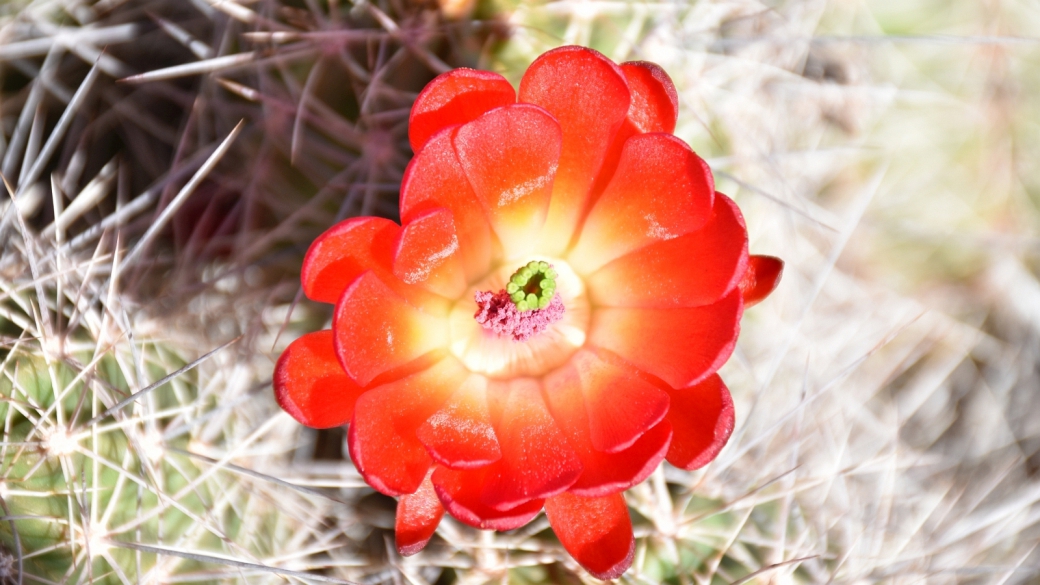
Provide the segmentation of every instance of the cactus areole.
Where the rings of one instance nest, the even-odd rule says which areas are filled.
[[[276,367],[274,386],[280,405],[305,426],[328,427],[349,424],[349,451],[354,464],[372,488],[399,499],[395,536],[401,554],[414,554],[427,545],[445,511],[462,522],[482,529],[509,530],[528,524],[542,509],[567,552],[591,574],[604,580],[618,577],[631,565],[635,542],[623,491],[645,479],[663,460],[693,470],[713,460],[732,432],[735,410],[728,390],[716,372],[733,352],[743,308],[764,298],[778,283],[782,265],[776,258],[748,255],[745,223],[733,200],[715,191],[711,169],[673,132],[679,107],[675,87],[660,66],[644,62],[615,64],[594,50],[570,46],[544,53],[527,70],[516,90],[498,74],[461,68],[440,75],[421,92],[410,113],[409,139],[416,154],[405,175],[400,196],[401,225],[376,217],[352,218],[334,226],[314,241],[304,260],[301,283],[308,298],[336,305],[331,329],[305,335],[287,347]]]

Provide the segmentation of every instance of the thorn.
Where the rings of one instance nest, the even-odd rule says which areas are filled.
[[[261,54],[257,50],[246,53],[228,55],[151,71],[122,78],[117,80],[118,83],[142,83],[227,70],[253,61]]]
[[[239,83],[222,78],[216,78],[216,81],[226,89],[231,92],[236,94],[250,101],[256,102],[260,102],[262,97],[259,91]]]
[[[2,179],[4,185],[7,191],[9,196],[13,201],[14,195],[16,191],[9,182],[6,176],[0,171],[0,179]]]
[[[169,374],[145,388],[129,396],[88,421],[81,426],[89,427],[118,410],[134,402],[146,394],[164,385],[171,380],[193,369],[211,357],[218,352],[241,340],[245,336],[241,335],[210,351],[192,362]]]

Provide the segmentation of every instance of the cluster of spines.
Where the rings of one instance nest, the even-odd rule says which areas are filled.
[[[556,292],[556,280],[557,274],[550,264],[544,261],[531,261],[519,269],[511,276],[506,288],[507,292],[519,311],[543,309],[548,306]]]

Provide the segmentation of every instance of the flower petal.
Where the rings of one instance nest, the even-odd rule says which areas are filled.
[[[567,492],[546,500],[545,505],[546,515],[553,530],[571,556],[595,578],[609,580],[617,578],[631,566],[634,556],[634,540],[631,521],[623,495],[619,493],[596,498],[580,497]]]
[[[669,391],[672,401],[667,418],[673,425],[674,434],[666,459],[677,467],[689,470],[697,469],[712,461],[729,439],[734,427],[734,409],[731,393],[716,373],[697,385]]]
[[[581,453],[580,457],[585,468],[581,477],[567,491],[580,496],[597,497],[625,490],[638,484],[647,479],[665,458],[673,433],[672,425],[666,419],[662,421],[640,436],[632,446],[615,453],[605,453],[593,449],[587,453]]]
[[[593,446],[597,451],[616,452],[628,448],[644,433],[659,422],[668,411],[668,395],[652,384],[640,378],[630,366],[621,362],[612,363],[594,351],[584,349],[577,352],[566,365],[546,377],[546,393],[550,396],[563,387],[575,387],[581,390],[588,418],[589,436]]]
[[[506,511],[498,510],[483,503],[481,496],[488,468],[463,471],[449,469],[438,465],[433,473],[432,479],[437,495],[449,513],[461,522],[480,529],[489,530],[511,530],[527,524],[541,511],[544,501],[540,499],[531,500]]]
[[[723,194],[716,194],[713,214],[707,226],[674,239],[657,242],[610,262],[587,279],[590,297],[594,305],[619,307],[668,308],[700,306],[714,302],[732,289],[747,269],[747,234],[743,219],[734,202]]]
[[[755,305],[765,299],[778,285],[782,275],[784,263],[781,259],[770,256],[755,255],[750,257],[747,270],[739,284],[743,297],[745,308]]]
[[[395,529],[395,538],[398,551],[402,556],[411,556],[421,551],[427,544],[434,533],[444,513],[444,509],[436,494],[431,480],[428,476],[414,493],[402,495],[399,500],[396,512]]]
[[[716,371],[728,358],[735,346],[742,308],[739,290],[735,290],[714,304],[690,308],[662,309],[608,308],[594,311],[588,343],[614,352],[640,370],[662,379],[673,387],[685,387],[697,383]]]
[[[679,139],[669,134],[654,133],[633,136],[625,144],[614,176],[588,215],[575,248],[569,256],[572,266],[581,274],[588,274],[614,259],[655,242],[676,238],[702,227],[711,216],[714,196],[713,178],[707,164]]]
[[[492,72],[462,68],[457,68],[440,75],[425,86],[416,99],[409,116],[409,139],[414,152],[418,152],[431,137],[439,131],[450,126],[468,122],[494,108],[515,103],[517,94],[510,83],[502,76]]]
[[[580,388],[565,376],[551,375],[546,377],[544,394],[547,406],[582,463],[583,470],[577,481],[567,491],[579,495],[596,497],[618,492],[637,484],[649,476],[664,458],[672,435],[671,425],[666,419],[647,431],[625,450],[615,453],[606,453],[595,449],[591,440],[585,401]]]
[[[678,113],[678,95],[674,84],[663,68],[654,63],[643,61],[631,61],[620,65],[631,93],[631,105],[627,111],[626,121],[638,133],[662,132],[671,134],[674,130]]]
[[[592,204],[597,199],[610,181],[617,167],[625,142],[634,135],[654,132],[673,133],[678,115],[678,95],[673,83],[663,69],[656,64],[640,61],[622,63],[620,68],[628,84],[631,96],[631,102],[625,119],[612,140],[592,190]]]
[[[330,303],[336,303],[346,288],[362,273],[368,270],[376,270],[382,277],[389,273],[394,250],[394,246],[400,227],[392,221],[376,217],[361,217],[346,220],[335,225],[319,236],[311,245],[303,261],[301,279],[305,294],[312,300]]]
[[[302,424],[312,428],[329,428],[347,424],[352,416],[356,400],[364,390],[347,375],[340,364],[334,351],[332,330],[325,330],[307,334],[294,341],[282,354],[277,363],[273,377],[274,390],[277,402],[285,411]]]
[[[578,478],[582,469],[580,461],[551,416],[542,397],[538,381],[531,379],[517,379],[507,382],[491,382],[488,392],[492,419],[502,452],[501,460],[487,467],[487,478],[481,497],[484,503],[496,509],[508,510],[530,500],[551,496],[566,490]]]
[[[439,133],[429,140],[411,161],[402,180],[400,207],[402,221],[407,224],[423,214],[437,208],[445,208],[451,212],[459,244],[459,252],[468,279],[473,280],[486,274],[490,268],[492,249],[492,233],[487,219],[457,157],[453,143],[455,130],[447,130]]]
[[[418,437],[433,458],[440,464],[457,469],[469,469],[486,465],[501,459],[501,451],[491,423],[486,397],[487,379],[480,375],[471,375],[451,397],[445,405],[428,419],[418,430]]]
[[[525,104],[516,104],[493,110],[459,128],[454,141],[459,160],[494,230],[504,247],[507,259],[518,256],[535,247],[548,210],[560,153],[561,136],[559,124],[541,108]]]
[[[594,179],[602,164],[608,147],[629,110],[630,96],[624,76],[618,66],[598,52],[585,47],[567,46],[550,51],[540,56],[526,71],[519,86],[519,101],[544,107],[559,123],[563,132],[563,144],[560,156],[560,166],[553,189],[552,199],[541,248],[546,254],[559,255],[568,246],[575,227],[585,210],[587,198]]]
[[[357,401],[348,434],[348,443],[351,459],[367,483],[384,494],[394,496],[416,492],[433,462],[416,435],[416,429],[438,409],[465,378],[469,374],[455,358],[447,357],[426,369],[366,392]]]
[[[445,346],[447,342],[446,321],[422,312],[411,305],[402,297],[388,287],[373,272],[367,272],[358,277],[344,293],[337,305],[333,320],[336,352],[345,371],[361,385],[367,385],[377,376],[395,368],[401,367],[434,350]]]
[[[393,265],[394,275],[406,284],[414,284],[451,299],[459,298],[466,289],[465,275],[458,252],[459,244],[451,212],[443,208],[436,208],[415,216],[401,229]]]

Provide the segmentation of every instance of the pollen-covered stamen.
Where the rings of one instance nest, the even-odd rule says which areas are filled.
[[[551,265],[544,261],[531,261],[519,269],[511,276],[506,288],[509,298],[520,312],[543,309],[548,307],[555,295],[557,274]]]
[[[478,291],[474,297],[479,308],[473,318],[484,327],[500,335],[510,337],[515,341],[524,341],[540,333],[563,318],[565,308],[559,295],[554,295],[544,308],[521,311],[513,301],[507,290],[500,290],[497,294],[486,291]]]

